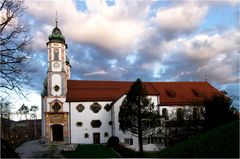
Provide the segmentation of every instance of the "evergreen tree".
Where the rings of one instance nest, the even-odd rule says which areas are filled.
[[[156,128],[160,126],[160,118],[159,114],[156,109],[155,111],[154,109],[154,105],[151,101],[147,96],[147,92],[145,87],[142,83],[140,79],[137,79],[137,80],[131,87],[120,107],[119,118],[118,120],[120,124],[120,129],[124,132],[130,132],[135,135],[138,136],[140,154],[144,153],[143,152],[143,145],[142,140],[143,136],[147,136],[151,134],[154,130]]]
[[[29,114],[29,110],[28,106],[27,106],[23,104],[18,110],[17,113],[18,113],[22,116],[23,115],[25,115],[26,121],[28,119],[27,116]]]

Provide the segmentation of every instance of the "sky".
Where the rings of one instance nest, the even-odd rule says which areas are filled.
[[[234,106],[239,107],[240,68],[239,65],[239,39],[240,35],[239,28],[239,2],[235,0],[154,0],[155,1],[147,0],[25,0],[24,4],[27,8],[23,17],[24,22],[30,26],[33,38],[32,45],[34,52],[31,59],[30,65],[34,71],[31,86],[26,87],[28,100],[22,99],[13,94],[11,95],[17,100],[14,104],[15,110],[24,103],[29,106],[34,105],[41,106],[41,99],[40,94],[43,88],[42,84],[47,75],[47,50],[46,43],[51,32],[55,26],[56,12],[57,12],[58,25],[62,32],[68,45],[67,53],[72,67],[71,72],[71,79],[82,80],[120,80],[135,81],[138,77],[145,81],[207,81],[218,89],[227,91],[229,96],[234,100]]]

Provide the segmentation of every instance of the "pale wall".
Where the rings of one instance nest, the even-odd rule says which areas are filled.
[[[111,121],[111,111],[107,112],[104,108],[105,104],[109,104],[112,102],[98,102],[102,107],[100,111],[98,113],[94,113],[90,108],[90,106],[95,102],[72,102],[71,105],[71,143],[91,144],[93,143],[93,133],[100,133],[100,143],[107,143],[108,139],[112,134],[111,127],[111,125],[109,125],[109,121]],[[100,120],[102,124],[100,128],[92,128],[91,124],[90,124],[92,120]],[[78,112],[76,108],[78,104],[82,104],[86,107],[85,108],[82,112]],[[76,122],[80,122],[79,121],[83,123],[84,124],[80,127],[76,126]],[[89,137],[85,139],[84,135],[85,133],[89,133]],[[108,133],[108,137],[105,137],[104,134],[106,132]]]

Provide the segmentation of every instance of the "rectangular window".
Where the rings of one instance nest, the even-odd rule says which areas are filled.
[[[59,53],[58,52],[54,52],[54,60],[59,60]]]
[[[161,143],[161,137],[153,137],[151,143],[156,144]]]
[[[133,139],[131,138],[125,138],[124,141],[125,144],[129,145],[133,145]]]
[[[161,143],[161,137],[150,137],[146,138],[143,138],[143,143],[144,145],[149,144],[157,144]]]
[[[149,144],[148,143],[148,138],[143,138],[143,145]]]

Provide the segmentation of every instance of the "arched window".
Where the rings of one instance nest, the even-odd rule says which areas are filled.
[[[183,124],[184,120],[184,113],[182,108],[178,108],[177,111],[177,120],[179,124]]]
[[[162,111],[162,115],[167,121],[168,119],[168,110],[165,108],[163,108]]]
[[[193,120],[199,120],[200,116],[199,111],[196,107],[194,108],[193,109]]]

